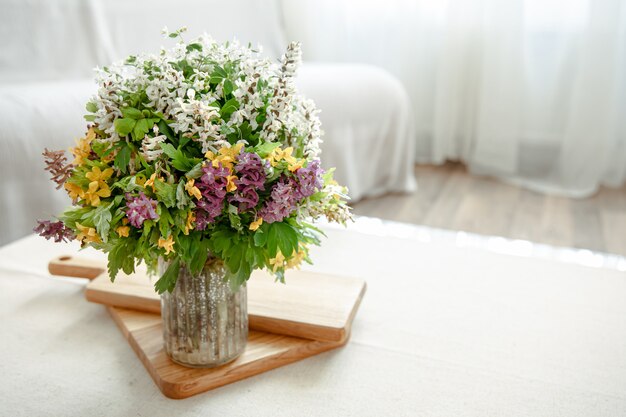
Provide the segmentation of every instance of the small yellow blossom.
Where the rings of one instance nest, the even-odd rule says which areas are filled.
[[[217,168],[221,162],[222,167],[227,168],[231,173],[236,160],[236,158],[239,154],[244,145],[243,143],[240,143],[229,147],[225,146],[220,148],[217,155],[210,151],[205,154],[206,159],[212,161],[212,165]]]
[[[259,218],[250,224],[249,229],[253,231],[255,231],[261,226],[263,222],[263,218],[261,217],[259,217]]]
[[[190,230],[193,226],[193,223],[195,220],[196,219],[194,214],[193,211],[190,210],[187,216],[187,218],[184,231],[182,232],[186,235],[188,235]]]
[[[91,172],[86,173],[85,176],[92,182],[97,182],[100,188],[106,185],[106,181],[111,177],[114,172],[112,168],[108,168],[103,171],[98,167],[93,167]]]
[[[146,188],[149,186],[151,187],[153,192],[157,191],[156,190],[155,188],[154,181],[157,179],[163,181],[163,178],[159,176],[158,178],[156,172],[152,174],[148,180],[146,180],[143,186]]]
[[[116,233],[121,237],[128,237],[129,235],[130,227],[128,226],[120,226],[116,228]]]
[[[70,148],[70,152],[74,155],[75,159],[72,163],[75,166],[82,166],[91,153],[91,143],[95,138],[96,134],[92,127],[90,128],[87,133],[85,137],[77,140],[77,147]]]
[[[185,190],[189,193],[189,195],[194,197],[198,200],[202,199],[202,195],[200,191],[194,184],[195,184],[195,180],[193,179],[189,179],[186,184],[185,186]]]
[[[286,267],[289,268],[294,268],[299,269],[299,267],[306,255],[306,251],[301,248],[298,250],[293,252],[292,256],[287,262]]]
[[[82,244],[91,243],[91,242],[96,243],[101,243],[101,239],[94,228],[84,226],[77,222],[76,227],[79,231],[76,237],[76,239],[81,241]]]
[[[279,268],[283,268],[284,267],[285,259],[284,254],[283,256],[282,252],[278,251],[275,258],[270,259],[269,263],[273,268],[272,267],[273,272],[276,272]]]
[[[81,187],[76,184],[65,182],[64,187],[68,193],[68,194],[72,200],[76,201],[80,198],[84,198],[84,191]]]
[[[291,172],[294,172],[301,168],[303,168],[302,167],[304,163],[304,159],[299,159],[294,162],[289,164],[288,166],[288,170]]]
[[[99,181],[94,181],[89,184],[88,190],[84,194],[84,199],[91,205],[95,207],[100,204],[100,197],[105,198],[111,196],[111,191],[109,187],[106,183],[102,183],[104,186],[99,188]]]
[[[269,160],[272,167],[276,167],[280,161],[284,160],[290,165],[297,165],[297,160],[292,155],[293,151],[293,147],[289,147],[284,149],[284,150],[277,146],[270,154],[267,159]]]
[[[175,251],[173,247],[174,243],[173,237],[171,234],[167,239],[159,238],[158,243],[158,247],[160,248],[164,248],[165,250],[165,254],[167,255],[172,252],[176,252]]]
[[[234,175],[230,175],[226,177],[227,180],[226,191],[229,192],[235,191],[237,188],[235,181],[238,178]]]

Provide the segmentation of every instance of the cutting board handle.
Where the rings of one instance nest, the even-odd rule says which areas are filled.
[[[102,262],[95,260],[77,257],[76,256],[64,255],[51,260],[48,265],[49,272],[53,275],[72,277],[86,278],[92,280],[101,274],[106,271],[106,265]]]

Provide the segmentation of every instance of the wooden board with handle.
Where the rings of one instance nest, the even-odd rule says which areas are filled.
[[[289,336],[338,343],[345,342],[350,330],[350,326],[366,289],[364,280],[302,271],[290,271],[287,276],[287,285],[274,282],[270,275],[262,271],[255,271],[248,283],[248,308],[250,329]],[[86,297],[90,301],[116,307],[126,308],[151,313],[160,313],[160,298],[146,274],[140,271],[131,276],[119,274],[114,284],[110,281],[103,264],[70,256],[62,256],[50,262],[49,269],[53,275],[78,276],[93,279],[86,287]]]
[[[144,365],[156,384],[166,397],[178,399],[185,398],[283,366],[344,345],[348,339],[348,335],[340,342],[326,342],[292,337],[283,335],[250,330],[247,346],[241,356],[231,362],[216,368],[206,369],[185,367],[172,362],[163,348],[161,319],[159,315],[127,309],[108,307],[110,313],[129,343]]]

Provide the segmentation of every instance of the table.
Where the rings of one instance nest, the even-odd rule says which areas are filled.
[[[207,416],[212,415],[297,416],[625,416],[626,408],[626,259],[579,250],[553,248],[528,242],[442,231],[361,217],[347,229],[324,225],[328,238],[321,247],[312,251],[316,271],[364,277],[369,287],[356,318],[350,343],[345,347],[185,400],[169,400],[161,394],[103,307],[84,300],[82,280],[51,278],[45,269],[49,258],[78,250],[75,244],[55,244],[32,235],[0,249],[0,415],[23,416]],[[103,257],[95,251],[84,251],[80,256]]]

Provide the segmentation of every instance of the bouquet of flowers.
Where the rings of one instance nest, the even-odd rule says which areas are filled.
[[[86,135],[71,149],[74,159],[69,163],[63,151],[44,151],[45,162],[54,182],[68,193],[74,204],[55,221],[40,221],[35,230],[43,236],[60,241],[76,239],[84,246],[90,246],[108,253],[108,270],[112,281],[120,270],[130,274],[142,260],[154,274],[159,258],[169,262],[169,267],[154,285],[158,292],[173,291],[179,268],[184,265],[192,274],[201,272],[209,254],[223,260],[231,286],[236,288],[247,280],[254,269],[265,268],[284,282],[284,271],[309,260],[308,245],[319,244],[320,231],[309,222],[322,216],[343,224],[351,218],[345,188],[333,181],[333,170],[324,171],[320,165],[320,123],[314,103],[298,94],[293,81],[301,56],[299,43],[290,44],[280,63],[272,63],[249,45],[245,47],[236,42],[220,44],[206,36],[184,43],[182,29],[165,35],[180,40],[171,50],[162,49],[158,55],[129,56],[125,61],[97,70],[98,93],[86,104],[88,127]]]

